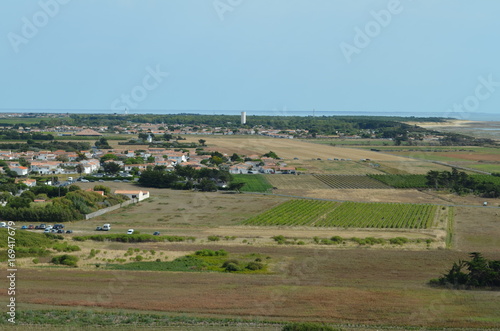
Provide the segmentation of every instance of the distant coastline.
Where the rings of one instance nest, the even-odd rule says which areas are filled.
[[[276,109],[262,110],[184,110],[132,109],[126,111],[118,112],[108,109],[26,109],[13,109],[6,108],[0,109],[0,113],[46,113],[55,114],[59,113],[64,114],[126,114],[153,114],[157,115],[188,114],[213,115],[239,115],[243,111],[247,112],[247,116],[257,115],[258,116],[355,116],[373,116],[396,117],[429,117],[446,118],[464,121],[485,121],[489,122],[494,121],[500,121],[500,114],[474,112],[461,114],[461,116],[452,116],[456,114],[451,114],[444,112],[402,112],[356,111],[315,111],[311,110],[307,111],[301,110]]]

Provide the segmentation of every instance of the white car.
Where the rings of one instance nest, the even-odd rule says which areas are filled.
[[[127,232],[127,234],[133,234],[134,233],[134,229],[129,229]]]

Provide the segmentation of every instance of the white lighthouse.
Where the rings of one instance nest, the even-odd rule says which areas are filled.
[[[241,112],[241,122],[242,126],[244,124],[246,124],[246,112]]]

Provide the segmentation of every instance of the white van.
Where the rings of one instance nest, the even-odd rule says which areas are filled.
[[[102,228],[103,231],[109,231],[111,227],[110,224],[104,224]]]

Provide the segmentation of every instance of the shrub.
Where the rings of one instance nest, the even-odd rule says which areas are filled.
[[[195,255],[200,256],[227,256],[228,253],[224,250],[223,249],[216,251],[215,251],[208,249],[202,249],[204,250],[197,251],[196,250]]]
[[[401,237],[394,237],[396,238],[392,238],[389,240],[390,244],[401,245],[408,243],[409,240],[407,238]]]
[[[237,264],[233,263],[228,263],[225,268],[225,271],[228,272],[232,272],[239,271],[241,270],[239,266]]]
[[[134,260],[139,262],[143,260],[143,257],[141,255],[137,255],[135,258],[136,259]]]
[[[220,237],[218,236],[212,235],[214,236],[208,236],[208,240],[211,241],[219,241],[220,239]]]
[[[64,254],[66,255],[54,256],[51,261],[51,262],[55,264],[58,264],[71,266],[76,267],[77,265],[78,260],[79,260],[77,256],[75,256]]]
[[[79,246],[75,245],[67,245],[69,244],[65,242],[63,243],[58,243],[53,246],[53,249],[59,252],[68,252],[79,251],[81,250]]]
[[[262,263],[256,262],[249,262],[246,267],[246,269],[255,271],[256,270],[260,270],[264,268],[264,265]]]
[[[234,259],[229,260],[225,261],[222,265],[222,268],[227,268],[228,265],[231,264],[239,265],[239,261]]]
[[[332,241],[332,242],[337,244],[342,243],[343,239],[342,237],[338,236],[334,236],[329,239]]]

